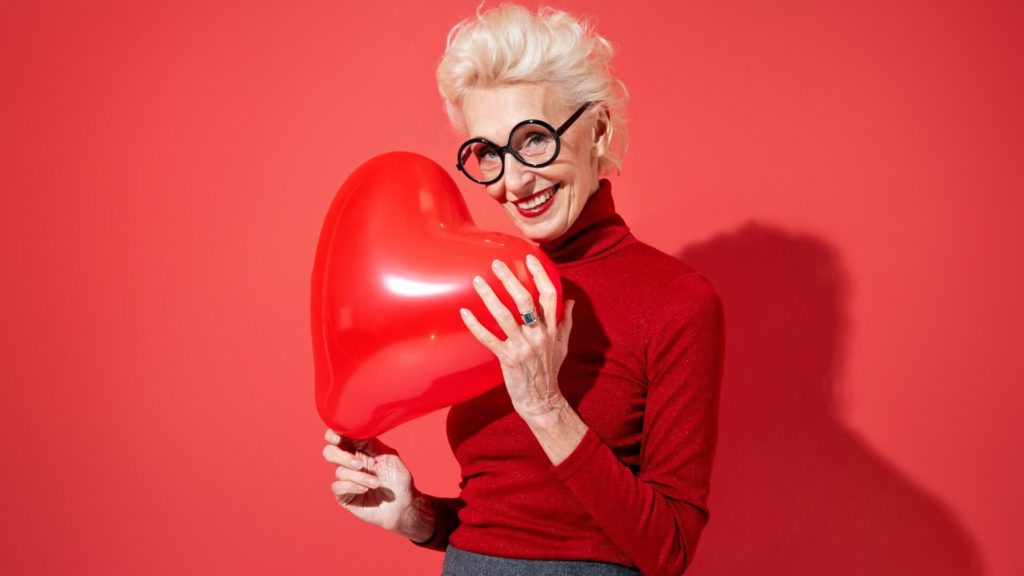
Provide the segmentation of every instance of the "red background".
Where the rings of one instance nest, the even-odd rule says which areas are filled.
[[[442,556],[355,520],[335,504],[329,489],[334,469],[321,459],[323,427],[313,410],[308,277],[320,226],[334,192],[356,165],[383,151],[413,149],[449,166],[459,137],[448,129],[432,76],[450,25],[473,12],[476,2],[263,2],[85,3],[6,0],[0,12],[2,220],[3,377],[0,572],[7,574],[252,574],[307,573],[437,575]],[[721,441],[712,494],[712,514],[692,574],[1021,574],[1023,467],[1020,459],[1022,278],[1022,11],[1018,2],[830,1],[817,2],[564,2],[561,7],[596,17],[600,31],[621,46],[616,67],[630,90],[631,146],[615,189],[618,206],[638,237],[699,267],[719,289],[726,307],[728,342]],[[404,455],[422,489],[455,495],[458,476],[437,413],[385,435]],[[506,216],[460,179],[478,224],[511,232]]]

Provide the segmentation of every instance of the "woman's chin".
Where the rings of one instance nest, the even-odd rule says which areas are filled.
[[[553,207],[549,212],[537,218],[527,219],[517,213],[513,213],[512,217],[516,226],[526,238],[536,243],[546,242],[557,238],[564,230],[559,226],[558,207]]]
[[[536,243],[541,243],[556,239],[560,234],[560,230],[554,230],[550,223],[524,225],[520,223],[519,228],[526,238]]]

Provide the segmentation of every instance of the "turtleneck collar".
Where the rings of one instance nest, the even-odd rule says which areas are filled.
[[[541,250],[557,264],[564,264],[597,256],[609,251],[630,235],[630,230],[621,217],[616,213],[611,191],[611,182],[606,179],[601,179],[599,189],[590,197],[576,220],[564,234],[552,240],[539,243]]]

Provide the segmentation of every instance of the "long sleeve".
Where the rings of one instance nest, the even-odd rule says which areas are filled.
[[[655,311],[647,321],[646,372],[648,387],[644,416],[641,462],[638,474],[622,463],[590,427],[572,455],[551,470],[569,489],[614,544],[647,576],[679,576],[691,562],[701,533],[709,518],[707,503],[710,476],[717,438],[718,410],[724,355],[724,316],[721,302],[711,285],[698,272],[679,276],[663,293],[666,300],[651,308]]]
[[[427,496],[435,511],[435,529],[430,539],[422,542],[410,540],[414,545],[434,550],[443,551],[447,548],[450,534],[459,526],[458,511],[466,504],[459,498],[445,498],[428,495]]]

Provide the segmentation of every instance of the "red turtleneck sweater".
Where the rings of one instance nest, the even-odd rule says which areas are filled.
[[[589,428],[578,447],[561,463],[554,467],[526,424],[514,410],[504,386],[452,407],[446,424],[449,442],[463,473],[459,498],[430,497],[438,515],[433,538],[419,545],[443,551],[447,544],[476,553],[515,558],[601,561],[635,567],[647,576],[680,575],[692,559],[700,535],[708,519],[707,496],[717,433],[717,416],[723,360],[723,309],[711,284],[690,266],[637,240],[615,210],[609,180],[602,180],[599,190],[588,201],[577,221],[562,237],[539,246],[554,261],[561,276],[565,298],[576,300],[569,350],[558,375],[561,391]]]

